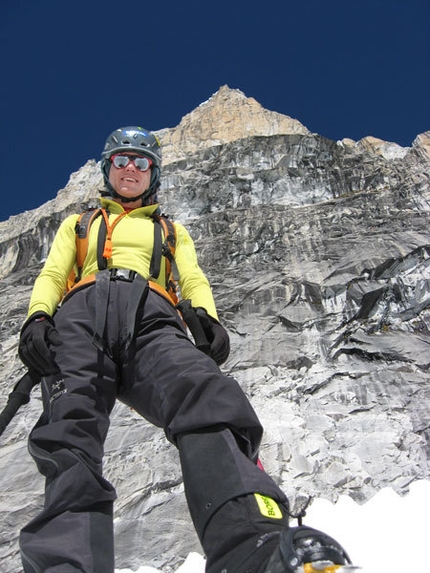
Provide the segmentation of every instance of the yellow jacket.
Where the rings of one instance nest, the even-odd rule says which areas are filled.
[[[28,316],[41,310],[52,316],[64,295],[68,277],[76,261],[76,241],[75,226],[79,215],[75,214],[66,218],[62,223],[55,237],[45,265],[35,282],[30,301]],[[117,268],[132,269],[148,280],[154,238],[154,222],[151,216],[159,205],[151,205],[132,210],[119,221],[112,234],[112,256],[108,261],[108,268]],[[194,307],[202,307],[214,318],[218,318],[212,293],[208,280],[199,266],[193,241],[185,228],[180,223],[175,223],[177,237],[175,259],[179,274],[179,284],[182,299],[190,299]],[[82,279],[97,272],[97,240],[101,217],[97,217],[91,226],[89,235],[88,252],[82,271]],[[114,221],[124,210],[120,204],[108,199],[101,199],[101,204],[109,209],[109,224],[112,225]],[[160,275],[155,282],[165,287],[164,263],[162,263]]]

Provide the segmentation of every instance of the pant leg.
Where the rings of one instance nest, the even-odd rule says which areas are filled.
[[[88,289],[75,294],[56,315],[55,320],[63,345],[58,349],[56,360],[61,370],[61,376],[46,379],[43,384],[45,411],[29,437],[29,450],[39,469],[46,479],[44,509],[21,531],[20,542],[24,573],[62,572],[109,573],[114,572],[113,533],[113,502],[116,496],[114,487],[102,477],[103,446],[109,426],[109,414],[114,404],[116,391],[116,366],[107,356],[102,358],[91,342],[93,311],[88,299],[90,293]]]
[[[230,377],[223,375],[214,361],[195,348],[184,332],[175,312],[165,300],[155,293],[149,293],[134,345],[122,371],[122,384],[120,398],[149,420],[164,429],[169,440],[178,446],[188,504],[192,518],[206,555],[210,572],[227,567],[233,572],[236,564],[265,541],[270,533],[277,533],[288,524],[287,498],[275,482],[256,465],[262,430],[260,422],[238,383]],[[262,494],[271,503],[274,499],[282,506],[275,518],[263,516],[253,493]],[[274,537],[270,543],[266,543],[264,555],[260,552],[260,558],[267,560],[277,542]],[[231,554],[224,558],[227,549]]]
[[[122,356],[121,383],[118,398],[132,407],[154,425],[163,428],[168,439],[176,445],[178,435],[192,431],[215,426],[229,427],[236,436],[241,447],[251,459],[256,461],[263,429],[253,409],[236,380],[223,374],[213,360],[195,347],[188,337],[177,311],[158,293],[150,291],[146,300],[143,316],[138,317],[136,337],[126,356]]]
[[[231,573],[261,573],[278,545],[280,533],[288,527],[289,518],[288,503],[285,495],[268,475],[247,458],[239,448],[233,435],[229,429],[209,428],[198,433],[182,434],[178,439],[178,443],[185,488],[189,509],[206,556],[206,573],[220,573],[225,570]]]

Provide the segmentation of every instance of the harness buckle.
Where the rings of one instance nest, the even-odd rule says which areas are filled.
[[[133,282],[133,281],[138,273],[135,271],[130,269],[112,268],[109,271],[110,279],[113,280],[120,280],[128,282]]]

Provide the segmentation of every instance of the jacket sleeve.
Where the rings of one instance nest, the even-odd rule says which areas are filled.
[[[188,232],[181,224],[175,222],[177,239],[175,255],[175,260],[179,274],[179,284],[181,291],[181,299],[191,299],[192,306],[204,308],[210,316],[218,320],[218,317],[212,291],[208,280],[199,265],[193,241]]]
[[[76,248],[75,225],[79,215],[71,215],[63,221],[55,237],[50,251],[43,268],[36,280],[33,289],[29,305],[28,316],[36,312],[42,311],[52,316],[55,312],[59,303],[62,299],[64,295],[68,277],[76,259]]]

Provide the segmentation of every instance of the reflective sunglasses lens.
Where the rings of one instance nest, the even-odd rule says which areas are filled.
[[[150,160],[145,157],[137,157],[133,160],[137,169],[141,170],[139,171],[144,171],[148,170],[151,164]]]
[[[115,167],[119,169],[127,166],[130,160],[128,156],[115,155],[112,159],[112,161]]]
[[[143,172],[149,169],[152,164],[151,160],[145,157],[121,155],[114,155],[111,159],[115,167],[119,169],[124,168],[128,165],[131,160],[137,169]]]

